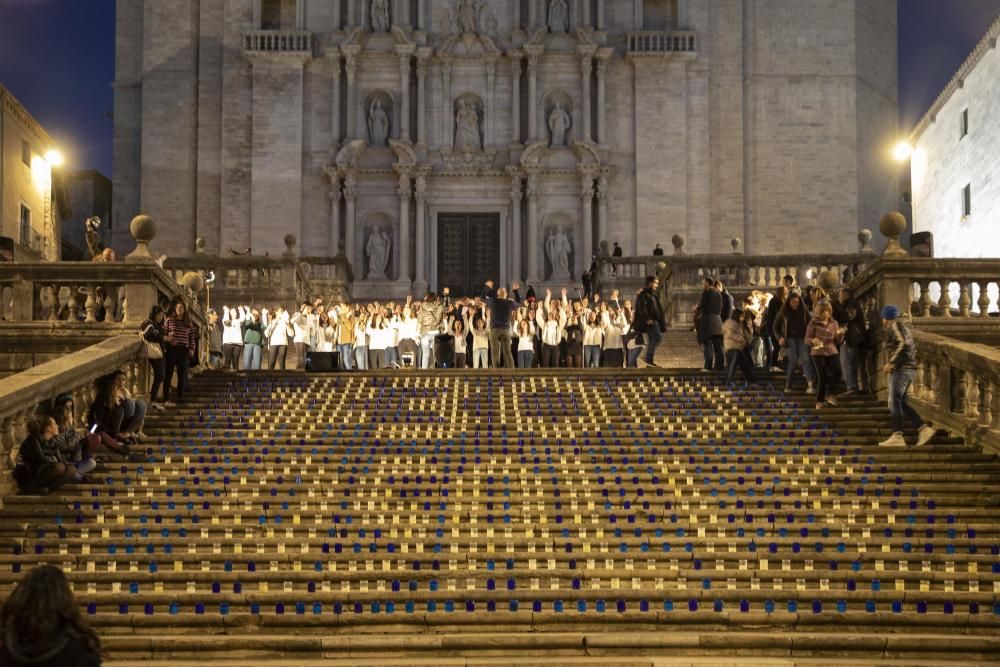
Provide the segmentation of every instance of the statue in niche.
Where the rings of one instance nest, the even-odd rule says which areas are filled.
[[[372,0],[371,5],[371,22],[373,31],[380,32],[387,32],[389,29],[389,0]]]
[[[366,245],[366,252],[368,256],[368,279],[385,279],[391,245],[391,240],[387,233],[379,226],[376,226],[371,233]]]
[[[368,122],[372,146],[385,146],[388,138],[389,130],[389,120],[380,100],[376,98],[369,110],[368,118]]]
[[[554,147],[565,145],[566,137],[566,133],[569,128],[571,120],[569,115],[558,100],[549,115],[548,121],[551,137],[550,145]]]
[[[477,0],[459,0],[456,19],[461,32],[474,34],[478,32],[478,4]]]
[[[545,242],[545,251],[552,267],[552,273],[551,278],[554,280],[570,280],[569,258],[571,251],[571,246],[570,241],[564,230],[560,226],[550,232]]]
[[[479,116],[475,103],[459,100],[455,119],[456,123],[455,150],[461,152],[478,152],[482,149],[480,137]]]
[[[566,0],[550,0],[547,24],[551,32],[558,33],[566,31],[568,15],[568,8]]]

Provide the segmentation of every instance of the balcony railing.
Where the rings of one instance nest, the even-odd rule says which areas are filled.
[[[628,54],[633,55],[663,55],[678,53],[694,54],[697,50],[696,33],[689,31],[642,31],[627,34]]]
[[[311,33],[307,31],[262,30],[244,33],[244,52],[248,54],[300,54],[307,55],[312,53]]]

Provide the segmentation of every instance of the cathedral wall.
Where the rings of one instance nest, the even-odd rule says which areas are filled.
[[[225,18],[225,0],[199,0],[198,74],[197,85],[197,185],[196,220],[197,235],[206,240],[206,252],[219,253],[221,241],[220,213],[222,121],[222,81],[223,33]]]
[[[252,128],[252,82],[251,65],[242,57],[243,32],[251,28],[253,13],[252,0],[226,0],[226,16],[223,31],[221,130],[221,157],[220,230],[220,250],[224,253],[231,249],[242,251],[251,246],[250,231],[250,199]]]
[[[112,213],[114,220],[112,227],[113,233],[111,243],[121,254],[131,249],[132,241],[128,228],[131,220],[140,210],[141,174],[142,108],[143,16],[143,5],[127,0],[118,0],[116,4],[116,34],[114,100],[113,167]]]

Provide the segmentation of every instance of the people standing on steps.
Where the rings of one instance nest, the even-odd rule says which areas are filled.
[[[272,314],[264,332],[264,336],[268,345],[268,370],[274,370],[277,366],[282,370],[286,369],[287,346],[290,338],[294,337],[294,331],[287,311],[279,305]]]
[[[176,397],[178,402],[183,401],[185,391],[187,386],[189,365],[195,357],[197,346],[196,330],[189,317],[186,306],[182,301],[177,301],[165,324],[165,341],[167,345],[165,353],[165,374],[163,386],[163,402],[169,404],[169,395],[175,371],[177,375]]]
[[[792,380],[796,366],[800,366],[807,383],[807,393],[811,394],[815,392],[814,382],[815,370],[811,361],[808,347],[805,342],[806,330],[811,317],[803,304],[801,294],[794,289],[779,311],[773,326],[773,332],[780,346],[784,349],[787,362],[785,392],[792,392]]]
[[[165,321],[166,317],[164,311],[160,306],[156,305],[151,308],[148,318],[140,326],[142,337],[147,344],[155,345],[161,351],[158,358],[146,354],[153,375],[150,393],[150,406],[156,409],[162,409],[162,405],[159,401],[161,388],[165,377]]]
[[[304,369],[305,365],[306,355],[309,351],[311,342],[314,338],[316,322],[313,313],[313,306],[307,302],[302,302],[298,311],[289,318],[292,329],[292,340],[297,368]]]
[[[723,348],[726,356],[727,368],[725,379],[725,384],[731,384],[734,379],[736,369],[738,366],[746,382],[754,382],[753,365],[750,355],[749,348],[752,338],[752,328],[747,311],[737,308],[732,312],[732,317],[723,323]]]
[[[241,327],[243,341],[242,370],[260,370],[262,361],[262,346],[264,339],[264,327],[259,309],[253,308],[249,313],[249,317],[242,322]]]
[[[645,361],[647,366],[656,367],[655,360],[655,351],[667,329],[666,323],[657,293],[659,282],[656,276],[647,276],[644,289],[637,296],[634,315],[631,328],[645,336]]]
[[[521,299],[518,291],[520,286],[517,282],[511,283],[511,293],[514,298],[509,298],[507,290],[502,287],[495,289],[493,280],[487,280],[485,284],[483,298],[489,311],[491,325],[490,334],[490,350],[494,367],[500,367],[501,356],[504,368],[513,369],[514,365],[511,342],[511,335],[512,317]]]
[[[859,303],[853,299],[848,299],[843,306],[842,313],[838,321],[846,331],[843,343],[841,347],[841,362],[846,388],[845,394],[853,394],[862,389],[865,348],[869,345],[869,334],[866,322]]]
[[[239,370],[242,355],[243,339],[242,325],[247,316],[241,307],[237,309],[231,309],[226,305],[223,310],[222,324],[223,328],[223,367],[230,370]]]
[[[536,310],[536,321],[542,346],[541,350],[540,367],[551,368],[559,368],[559,347],[565,335],[565,330],[567,323],[567,313],[568,309],[565,289],[562,290],[562,301],[555,301],[551,300],[551,290],[547,289],[543,306]]]
[[[208,318],[209,350],[208,368],[212,369],[221,369],[223,356],[223,331],[218,313],[214,309],[210,309],[207,314]]]
[[[788,289],[783,285],[778,287],[768,303],[761,321],[762,334],[765,338],[767,353],[766,367],[773,371],[779,371],[778,359],[781,347],[775,334],[773,326],[788,295]]]
[[[909,322],[902,318],[899,308],[894,305],[885,305],[881,312],[882,325],[884,334],[883,348],[888,359],[880,370],[888,376],[888,403],[891,417],[892,435],[879,445],[889,447],[902,447],[906,445],[902,431],[905,421],[910,421],[918,430],[916,446],[926,445],[934,436],[936,431],[930,424],[926,423],[908,403],[908,394],[916,374],[916,348]]]
[[[734,307],[734,301],[732,296],[725,288],[724,284],[719,280],[714,280],[714,288],[719,292],[722,298],[722,307],[720,315],[723,322],[727,321],[732,315]]]
[[[342,369],[350,371],[354,367],[355,355],[354,351],[356,331],[356,315],[351,307],[346,305],[331,308],[332,315],[337,331],[336,343]]]
[[[601,325],[600,320],[600,313],[595,310],[590,310],[583,325],[584,336],[583,340],[584,362],[584,366],[588,368],[596,368],[600,367],[601,351],[604,335],[604,329]]]
[[[805,338],[805,342],[809,347],[818,380],[816,404],[816,410],[821,409],[825,403],[834,406],[838,404],[834,389],[837,384],[837,379],[841,374],[839,360],[839,346],[846,332],[833,317],[833,308],[831,303],[825,299],[818,302],[814,316],[807,326]]]
[[[420,352],[420,367],[425,370],[434,367],[434,345],[435,337],[441,333],[442,320],[445,308],[435,292],[428,292],[424,299],[417,316],[418,323]],[[451,292],[446,286],[442,292],[446,296]]]
[[[723,301],[721,292],[715,288],[715,281],[710,277],[704,277],[701,300],[696,308],[695,319],[695,325],[699,344],[703,347],[705,371],[715,370],[720,371],[725,370],[725,363],[723,345],[722,319]]]

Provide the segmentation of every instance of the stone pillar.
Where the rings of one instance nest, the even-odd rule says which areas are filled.
[[[538,136],[537,81],[537,74],[539,57],[539,53],[534,51],[528,53],[529,94],[528,133],[528,142],[532,142],[538,140]]]
[[[401,0],[392,0],[390,10],[390,24],[392,27],[401,26]]]
[[[512,23],[514,32],[521,29],[521,5],[520,0],[515,0],[513,4],[513,19]]]
[[[605,30],[605,0],[597,0],[597,17],[596,26],[598,30]]]
[[[533,284],[539,281],[538,263],[538,247],[539,235],[537,206],[538,202],[538,175],[532,172],[528,177],[527,193],[528,205],[527,248],[528,257],[527,266],[527,284]]]
[[[333,172],[330,176],[331,184],[329,195],[331,206],[331,223],[328,255],[332,257],[337,255],[341,235],[340,206],[340,178]]]
[[[355,244],[356,218],[355,205],[357,194],[356,175],[352,172],[348,172],[344,179],[343,195],[345,200],[345,254],[348,261],[357,272],[358,269],[355,254]],[[360,279],[360,273],[357,278]]]
[[[397,50],[400,60],[400,127],[399,136],[402,141],[410,141],[409,123],[410,119],[410,60],[413,53],[413,46],[397,46]]]
[[[453,103],[451,91],[451,60],[445,59],[441,63],[443,100],[442,109],[442,113],[445,123],[445,136],[441,143],[446,146],[452,146],[454,142],[454,120]]]
[[[357,25],[356,8],[357,0],[348,0],[347,3],[348,6],[347,19],[348,26],[353,27]]]
[[[426,87],[427,61],[427,54],[417,52],[417,75],[418,79],[417,92],[417,124],[416,143],[424,146],[427,142],[426,118],[427,112],[426,108],[427,104]]]
[[[487,90],[485,129],[485,144],[488,146],[496,146],[496,109],[495,104],[496,96],[495,92],[496,78],[496,58],[489,58],[486,60]]]
[[[606,116],[606,77],[608,65],[608,56],[611,54],[601,54],[597,60],[597,141],[599,145],[606,145],[607,141]]]
[[[417,28],[422,31],[426,30],[426,18],[425,20],[426,12],[426,0],[418,0],[418,5]]]
[[[513,174],[510,191],[511,211],[511,227],[510,268],[509,272],[511,281],[521,282],[523,277],[521,257],[521,212],[522,190],[522,180],[520,174]]]
[[[581,80],[581,98],[582,138],[586,141],[592,141],[591,124],[591,90],[592,50],[581,49],[580,54]]]
[[[529,17],[528,26],[530,27],[538,25],[538,4],[537,0],[529,0]]]
[[[341,66],[340,53],[335,49],[327,50],[327,58],[330,60],[332,77],[331,100],[331,143],[338,146],[342,140],[340,111],[341,103]]]
[[[516,144],[521,144],[520,111],[520,92],[521,62],[522,54],[516,51],[511,53],[510,67],[511,69],[512,93],[511,134],[511,143]]]
[[[608,210],[609,188],[609,182],[606,174],[601,174],[598,179],[598,186],[597,190],[598,202],[598,223],[597,236],[600,244],[608,240],[607,235],[607,222]]]
[[[427,264],[426,249],[425,211],[426,207],[426,177],[422,174],[417,174],[414,191],[416,211],[415,276],[413,291],[418,296],[426,292],[428,288],[426,273]]]
[[[302,32],[305,28],[305,4],[306,0],[296,0],[295,29]]]
[[[410,273],[410,230],[409,222],[410,200],[412,189],[409,171],[400,171],[398,181],[398,193],[400,202],[399,217],[400,233],[398,251],[398,261],[399,271],[398,280],[409,285],[411,280]]]
[[[591,5],[590,0],[580,0],[581,6],[580,16],[578,23],[580,27],[586,27],[590,25],[591,17]]]
[[[593,233],[592,210],[594,191],[594,175],[589,173],[583,173],[581,180],[581,191],[580,195],[582,219],[582,249],[577,260],[577,269],[578,273],[588,269],[593,255]]]
[[[262,0],[253,0],[253,4],[252,8],[253,18],[252,18],[254,30],[262,30],[262,8],[261,6]]]
[[[357,107],[358,103],[357,98],[356,75],[356,54],[359,47],[351,46],[348,51],[345,48],[347,80],[346,125],[346,135],[348,139],[352,139],[357,138]]]
[[[341,29],[342,25],[342,21],[341,2],[333,2],[332,29],[336,31]]]

